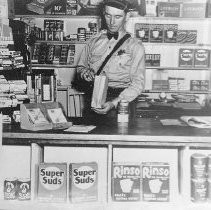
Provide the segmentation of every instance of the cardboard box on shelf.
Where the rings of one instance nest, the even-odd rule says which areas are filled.
[[[149,41],[153,43],[162,43],[163,41],[163,33],[164,25],[162,24],[150,24],[150,39]]]
[[[206,49],[195,49],[194,58],[194,66],[197,67],[203,67],[207,68],[209,67],[210,57],[210,50]]]
[[[115,162],[117,163],[113,163],[112,174],[112,197],[113,201],[139,201],[140,199],[140,190],[141,192],[140,185],[140,179],[141,175],[140,164],[130,163],[119,163]]]
[[[67,164],[65,163],[40,163],[38,169],[38,192],[37,196],[39,201],[58,202],[65,202],[67,198]]]
[[[143,189],[142,196],[143,201],[160,202],[167,202],[169,201],[170,193],[170,166],[168,163],[164,162],[143,162],[141,167],[142,169],[142,185]]]
[[[207,5],[206,3],[183,3],[182,7],[181,16],[181,17],[188,18],[204,18],[206,17]]]
[[[70,184],[69,191],[69,198],[71,202],[75,203],[86,202],[90,202],[97,201],[98,199],[98,166],[96,162],[85,162],[83,163],[71,163],[69,166],[69,186]]]
[[[180,48],[179,51],[179,67],[193,67],[194,65],[194,49],[188,48]]]
[[[142,42],[149,42],[149,31],[150,27],[149,29],[149,24],[137,23],[135,25],[135,33],[136,37],[142,40]]]
[[[164,27],[164,42],[167,43],[175,43],[177,39],[178,24],[165,24]]]
[[[158,16],[161,17],[180,17],[180,9],[181,5],[180,3],[172,2],[158,2],[157,8],[158,12]]]

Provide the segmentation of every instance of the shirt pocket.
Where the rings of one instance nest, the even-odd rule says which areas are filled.
[[[115,58],[116,56],[115,61],[117,65],[118,63],[119,67],[123,67],[129,65],[130,65],[131,59],[131,58],[130,54],[125,53],[121,55],[116,55]]]

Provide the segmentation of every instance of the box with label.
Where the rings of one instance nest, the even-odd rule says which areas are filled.
[[[210,50],[206,49],[195,49],[194,58],[194,66],[197,67],[202,67],[207,68],[209,67],[210,55]]]
[[[142,193],[142,197],[143,201],[160,202],[168,202],[169,200],[170,192],[170,188],[169,184],[170,180],[170,166],[168,163],[162,162],[143,162],[141,167],[142,169],[142,186],[143,190]]]
[[[210,18],[211,16],[211,0],[208,0],[207,3],[207,17]]]
[[[175,43],[177,40],[177,34],[178,28],[178,24],[165,24],[164,27],[164,42],[167,43]]]
[[[193,67],[194,65],[194,49],[182,48],[180,49],[179,50],[179,67]]]
[[[137,23],[135,25],[135,33],[136,37],[142,40],[142,42],[149,42],[149,24]]]
[[[183,3],[182,10],[182,17],[187,18],[205,18],[206,16],[206,3]]]
[[[152,80],[152,89],[155,90],[169,90],[169,81],[167,80]]]
[[[201,79],[200,84],[201,91],[208,91],[209,89],[209,80],[202,80]]]
[[[77,16],[78,15],[98,15],[100,10],[99,8],[100,4],[103,0],[88,0],[90,1],[86,0],[87,1],[82,0],[78,0]]]
[[[197,30],[178,30],[177,33],[177,37],[176,41],[177,43],[181,43],[196,44],[197,42]]]
[[[141,175],[140,164],[132,163],[121,163],[115,162],[114,164],[113,162],[112,175],[112,197],[113,201],[139,201],[140,199],[140,177]]]
[[[158,16],[161,17],[180,17],[180,5],[181,5],[180,3],[172,2],[158,2],[157,8],[158,12]]]
[[[69,191],[69,197],[70,201],[74,203],[85,202],[93,202],[98,200],[98,166],[96,162],[89,162],[85,163],[71,163],[69,166],[69,186],[70,184]]]
[[[163,35],[164,25],[162,24],[150,24],[150,39],[149,41],[153,43],[162,43],[163,41]]]
[[[157,16],[157,0],[147,0],[145,1],[146,3],[146,16]]]
[[[145,65],[148,66],[160,66],[160,62],[161,56],[160,54],[145,54]]]
[[[65,163],[40,163],[38,167],[38,191],[37,198],[39,201],[54,202],[65,202],[67,198],[67,164]]]

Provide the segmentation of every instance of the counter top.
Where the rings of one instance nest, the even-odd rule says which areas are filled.
[[[202,146],[211,146],[211,129],[197,128],[186,126],[182,126],[170,125],[166,126],[162,125],[159,119],[136,118],[133,122],[128,125],[119,124],[115,122],[106,121],[96,122],[97,127],[92,131],[88,134],[66,132],[62,130],[34,131],[29,131],[21,129],[19,125],[9,125],[5,124],[3,127],[3,145],[28,145],[32,143],[37,143],[43,145],[74,145],[72,144],[81,145],[85,144],[96,145],[106,145],[110,144],[115,145],[132,145],[165,146],[195,146],[193,147]]]

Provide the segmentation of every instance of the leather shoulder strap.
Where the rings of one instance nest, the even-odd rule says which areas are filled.
[[[124,35],[117,43],[114,47],[112,51],[110,53],[105,59],[100,67],[97,72],[97,75],[100,75],[101,72],[108,61],[117,49],[130,37],[131,37],[131,35],[127,33],[127,34]]]

